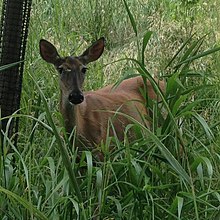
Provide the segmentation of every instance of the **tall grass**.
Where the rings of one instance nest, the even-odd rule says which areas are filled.
[[[0,219],[219,219],[220,190],[219,179],[220,171],[219,162],[220,158],[219,149],[220,138],[219,133],[219,81],[219,33],[217,27],[219,23],[219,2],[212,0],[208,3],[201,1],[146,1],[105,1],[38,1],[34,0],[27,52],[20,113],[13,116],[20,118],[19,140],[17,149],[5,134],[3,139],[4,146],[0,162]],[[49,39],[59,48],[62,54],[80,54],[93,40],[104,35],[107,39],[107,48],[102,59],[89,68],[85,89],[96,89],[110,83],[116,83],[121,78],[137,74],[150,81],[158,95],[159,102],[148,100],[146,107],[152,114],[152,126],[150,130],[134,121],[137,137],[136,141],[130,142],[125,138],[124,144],[114,138],[114,151],[109,151],[109,138],[100,147],[105,155],[104,162],[93,165],[93,155],[88,151],[84,152],[79,163],[75,162],[77,153],[75,144],[70,142],[65,134],[62,118],[58,109],[59,90],[55,70],[39,59],[38,43],[41,38]],[[159,89],[153,75],[165,79],[167,83],[165,91]]]

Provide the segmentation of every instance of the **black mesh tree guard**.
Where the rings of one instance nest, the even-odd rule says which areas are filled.
[[[0,66],[17,62],[24,60],[25,55],[25,51],[27,38],[31,7],[31,0],[4,0],[2,6],[2,14],[0,32]],[[20,98],[21,92],[23,71],[24,63],[20,62],[20,63],[12,67],[0,72],[0,102],[1,118],[12,115],[16,111],[19,109],[20,103]],[[9,137],[18,132],[18,118],[12,120],[8,132]],[[8,119],[4,120],[1,120],[1,129],[5,132]]]

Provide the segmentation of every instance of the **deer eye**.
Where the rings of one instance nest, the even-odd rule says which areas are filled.
[[[87,67],[82,67],[81,71],[84,75],[86,73],[87,69]]]
[[[67,72],[71,72],[71,69],[67,68],[63,71]]]
[[[64,70],[62,66],[59,66],[57,69],[60,74],[64,71],[62,70]]]
[[[58,70],[60,74],[64,72],[71,72],[71,69],[63,66],[64,65],[60,65],[58,68]]]

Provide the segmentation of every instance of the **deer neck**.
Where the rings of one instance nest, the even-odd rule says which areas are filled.
[[[77,123],[77,106],[75,105],[73,105],[69,102],[68,97],[63,94],[61,90],[60,110],[61,112],[63,117],[65,126],[67,133],[71,133],[72,131],[75,127]]]

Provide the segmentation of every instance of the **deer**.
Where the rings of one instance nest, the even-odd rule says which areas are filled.
[[[150,124],[146,119],[148,115],[146,107],[146,99],[143,94],[144,88],[147,87],[147,94],[149,99],[157,99],[157,95],[154,90],[150,82],[144,82],[141,76],[125,79],[115,88],[113,84],[94,91],[83,92],[83,86],[87,70],[87,65],[92,62],[98,60],[103,53],[105,45],[105,39],[102,37],[95,42],[90,46],[79,56],[71,56],[61,57],[57,51],[56,47],[51,43],[44,39],[40,39],[40,54],[43,60],[50,64],[53,64],[59,74],[60,96],[60,102],[59,107],[64,120],[64,125],[67,133],[70,134],[76,127],[76,132],[77,138],[84,144],[91,147],[93,151],[102,141],[105,141],[107,136],[112,136],[117,135],[118,140],[123,141],[125,128],[130,124],[133,124],[131,118],[149,128]],[[111,121],[114,129],[109,129],[109,121]],[[159,86],[163,87],[163,83]]]

